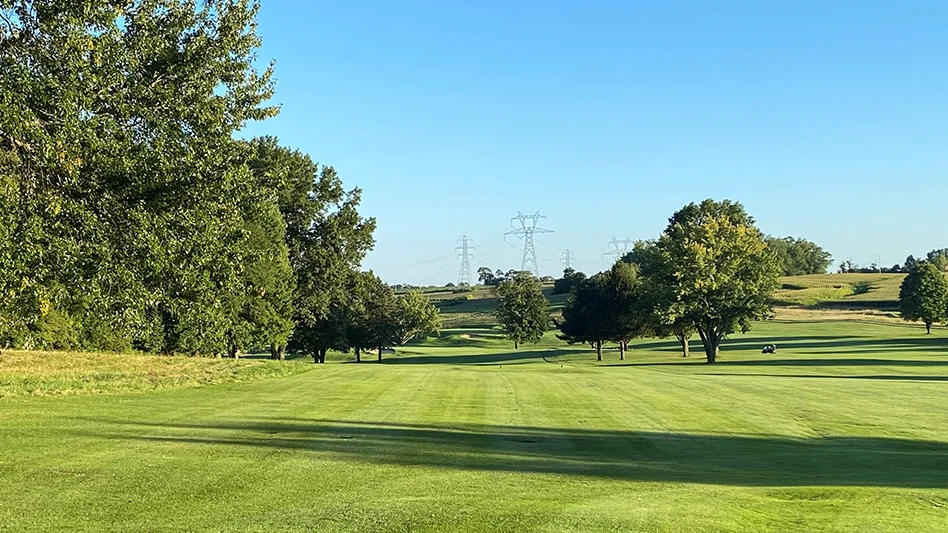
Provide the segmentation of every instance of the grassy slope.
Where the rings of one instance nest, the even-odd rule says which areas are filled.
[[[784,305],[799,305],[841,309],[850,308],[897,309],[900,286],[905,274],[856,274],[831,274],[785,277],[780,280],[783,288],[777,291],[775,298],[777,304]]]
[[[765,324],[729,342],[719,365],[707,366],[678,358],[673,342],[641,341],[623,367],[613,352],[599,365],[591,353],[548,340],[536,350],[515,351],[483,330],[452,331],[432,346],[417,346],[384,365],[329,364],[306,373],[278,379],[137,394],[86,395],[69,398],[12,397],[0,401],[0,531],[144,531],[514,531],[943,531],[948,519],[948,334],[940,329],[930,337],[908,325],[799,321]],[[760,356],[760,345],[777,342],[777,356]]]
[[[130,354],[54,352],[37,352],[6,350],[0,356],[0,397],[25,394],[49,395],[159,389],[173,387],[184,387],[288,375],[309,368],[295,363],[280,364],[260,359],[217,359]]]
[[[493,314],[496,307],[497,301],[495,294],[490,288],[478,287],[474,292],[464,294],[436,293],[428,295],[440,311],[445,328],[481,327],[496,324],[496,319]],[[552,287],[547,286],[543,289],[543,293],[550,303],[550,311],[553,316],[558,316],[560,311],[568,296],[564,294],[556,295],[552,294]]]

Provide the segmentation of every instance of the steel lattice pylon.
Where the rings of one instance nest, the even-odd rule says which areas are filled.
[[[458,286],[472,285],[472,276],[470,264],[470,260],[473,256],[474,247],[470,245],[474,241],[466,235],[462,235],[458,240],[459,246],[455,249],[460,252],[458,256],[461,260],[459,271]]]
[[[539,211],[532,215],[526,215],[518,211],[518,216],[511,219],[511,226],[516,228],[504,234],[506,239],[506,235],[515,235],[524,241],[523,256],[522,258],[521,271],[529,271],[535,276],[539,277],[539,269],[533,237],[535,233],[553,233],[552,230],[537,227],[538,221],[547,217],[540,215]],[[517,228],[513,221],[518,221],[521,227]]]

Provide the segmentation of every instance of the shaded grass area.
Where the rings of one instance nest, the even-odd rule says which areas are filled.
[[[716,365],[703,365],[698,355],[682,360],[674,340],[641,339],[621,364],[616,352],[608,351],[602,364],[587,347],[568,346],[549,335],[539,344],[518,350],[488,328],[459,328],[386,356],[386,363],[303,365],[312,371],[279,378],[132,394],[2,398],[0,407],[0,530],[21,531],[472,531],[674,531],[679,532],[944,531],[948,511],[948,331],[870,322],[797,320],[758,323],[750,334],[729,338]],[[777,343],[777,355],[760,355],[761,345]]]
[[[0,397],[16,395],[53,395],[147,390],[174,387],[188,387],[227,382],[233,382],[289,375],[307,368],[294,362],[282,364],[255,358],[237,360],[134,354],[22,351],[4,350],[0,358]]]
[[[177,444],[227,446],[315,452],[339,457],[343,460],[458,469],[566,475],[667,483],[704,483],[744,486],[811,486],[815,485],[938,488],[948,487],[948,442],[892,438],[837,436],[813,438],[789,438],[776,435],[724,435],[645,431],[613,431],[589,429],[453,424],[407,424],[316,419],[260,419],[209,424],[174,423],[150,424],[124,420],[94,420],[103,431],[88,435],[129,442],[142,441]]]

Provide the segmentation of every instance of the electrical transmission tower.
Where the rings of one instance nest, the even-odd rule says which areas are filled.
[[[458,240],[459,246],[455,248],[458,252],[458,256],[461,260],[459,272],[458,285],[462,286],[466,285],[469,286],[473,285],[472,280],[472,276],[470,264],[470,260],[473,256],[474,247],[472,246],[473,240],[466,235],[462,235]]]
[[[525,215],[518,211],[518,216],[511,219],[511,226],[515,228],[504,235],[514,235],[524,241],[523,254],[521,267],[521,271],[530,271],[535,276],[539,277],[539,272],[535,246],[533,237],[535,233],[553,233],[552,230],[536,227],[539,220],[547,217],[540,215],[539,211],[532,215]],[[519,229],[513,222],[518,221],[520,225]]]
[[[575,261],[575,256],[573,252],[568,249],[563,251],[561,258],[561,262],[565,270],[566,269],[572,269],[573,262]]]
[[[609,249],[607,252],[602,254],[602,257],[608,256],[612,256],[614,260],[618,260],[625,256],[629,252],[633,242],[631,238],[628,238],[620,240],[613,237],[612,241],[608,243]]]

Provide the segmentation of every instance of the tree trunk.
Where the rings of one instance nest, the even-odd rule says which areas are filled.
[[[620,346],[620,361],[626,360],[625,359],[626,344],[625,341],[621,341],[619,342]]]
[[[318,361],[320,364],[324,364],[325,362],[326,357],[327,349],[321,349],[319,350]]]
[[[704,328],[698,327],[698,332],[703,344],[708,364],[715,364],[719,352],[720,336],[718,333],[713,327]]]
[[[515,341],[515,350],[518,350],[519,348],[519,343],[516,339]]]
[[[361,362],[361,348],[359,347],[355,347],[354,350],[357,364]]]
[[[706,346],[705,349],[708,364],[715,364],[718,353],[718,347],[711,345],[713,346]]]
[[[279,359],[278,348],[276,344],[277,343],[272,343],[271,342],[270,347],[271,360],[277,360]]]
[[[600,341],[596,341],[595,345],[597,353],[597,362],[601,362],[602,360],[602,342]]]
[[[286,345],[282,344],[280,344],[277,349],[278,360],[281,361],[285,361],[285,355]]]
[[[383,352],[383,348],[384,347],[380,346],[378,348],[378,363],[382,363]]]
[[[690,354],[690,345],[689,338],[684,335],[677,335],[676,333],[676,337],[677,337],[682,349],[682,358],[687,358]]]
[[[229,349],[229,356],[235,360],[239,359],[239,351],[237,347],[232,345]]]
[[[317,351],[311,354],[314,360],[314,364],[318,364],[319,362],[319,352]]]
[[[925,324],[926,326],[927,334],[930,334],[931,332],[932,323],[930,322],[926,322]]]

